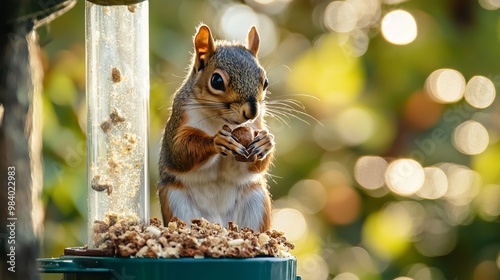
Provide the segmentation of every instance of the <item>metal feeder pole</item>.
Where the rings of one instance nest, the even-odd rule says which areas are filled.
[[[138,219],[139,223],[145,224],[149,222],[148,142],[149,134],[149,58],[148,1],[134,0],[123,1],[87,0],[85,9],[86,29],[87,125],[87,142],[88,164],[87,168],[88,190],[88,249],[97,249],[106,242],[94,231],[96,221],[105,221],[111,212],[123,218]]]

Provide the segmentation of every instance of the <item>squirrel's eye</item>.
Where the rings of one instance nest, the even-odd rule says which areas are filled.
[[[210,84],[211,86],[214,90],[225,91],[225,87],[223,78],[222,77],[219,73],[213,73],[210,80]]]
[[[263,88],[263,90],[266,90],[268,86],[268,78],[266,77],[264,81]]]

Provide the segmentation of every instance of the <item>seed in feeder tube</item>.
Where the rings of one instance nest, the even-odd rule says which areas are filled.
[[[109,120],[107,120],[103,122],[100,125],[100,126],[103,131],[103,132],[107,133],[112,129],[113,125],[113,123]]]
[[[101,176],[99,175],[95,175],[91,182],[91,188],[97,191],[101,192],[105,190],[107,190],[107,194],[109,195],[112,193],[113,187],[107,182],[102,182],[101,180]]]
[[[123,155],[127,155],[129,154],[134,150],[135,146],[136,145],[130,144],[125,144],[122,146],[121,153]],[[127,165],[128,168],[131,169],[131,165]]]
[[[137,141],[137,137],[134,135],[129,133],[125,133],[124,136],[125,139],[131,144],[135,144]]]
[[[116,172],[121,165],[121,162],[114,157],[112,157],[108,159],[108,165],[112,171]]]
[[[125,117],[122,116],[120,111],[118,109],[114,108],[110,114],[110,118],[111,122],[115,125],[118,123],[123,122],[125,121]]]
[[[111,72],[112,81],[115,83],[117,83],[121,81],[122,79],[121,73],[119,69],[115,67],[113,68],[112,69],[112,74]]]
[[[131,13],[135,13],[137,9],[137,5],[135,4],[131,5],[130,6],[129,4],[128,9]]]

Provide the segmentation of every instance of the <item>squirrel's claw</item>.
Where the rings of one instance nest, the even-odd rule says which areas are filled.
[[[235,151],[233,151],[233,154],[235,154],[243,156],[248,158],[248,153],[244,146],[242,146],[242,145],[238,143],[239,145],[238,149]]]
[[[264,159],[271,151],[275,145],[274,138],[275,137],[266,130],[260,130],[254,140],[252,142],[247,149],[249,158],[254,156],[257,155],[257,158],[260,160]]]
[[[247,157],[248,154],[244,146],[240,144],[238,139],[231,134],[231,130],[226,124],[215,136],[213,141],[216,151],[223,156],[226,156],[231,153],[241,155]]]

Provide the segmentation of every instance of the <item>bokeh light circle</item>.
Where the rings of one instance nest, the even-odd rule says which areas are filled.
[[[377,156],[364,156],[359,158],[355,164],[354,171],[354,176],[356,180],[363,188],[372,190],[377,189],[383,186],[385,182],[385,173],[387,169],[388,165],[387,161],[381,157]]]
[[[433,100],[439,103],[447,104],[448,103],[454,103],[458,101],[463,97],[466,83],[465,84],[465,79],[461,73],[456,70],[452,69],[438,69],[430,74],[425,83],[426,91]]]
[[[285,208],[283,209],[275,209],[272,214],[272,228],[278,230],[282,231],[286,234],[288,239],[292,241],[298,240],[304,237],[307,233],[307,223],[303,214],[299,211],[295,209],[291,208]]]
[[[231,38],[231,37],[244,42],[248,31],[250,26],[257,23],[259,19],[257,14],[253,10],[253,9],[245,5],[239,4],[235,5],[229,5],[223,8],[220,20],[221,21],[220,25],[222,29],[223,33],[226,38]]]
[[[298,265],[297,274],[299,275],[304,279],[327,279],[329,274],[329,265],[323,257],[317,254],[308,254],[304,256],[299,260]]]
[[[400,45],[404,45],[408,44],[412,42],[416,39],[417,35],[417,26],[416,22],[414,18],[409,12],[402,10],[394,10],[385,15],[382,21],[381,28],[382,34],[387,41],[393,44]]]
[[[449,187],[444,197],[451,205],[456,206],[467,206],[474,198],[477,194],[479,190],[482,181],[481,177],[477,172],[472,170],[468,166],[459,165],[451,163],[444,163],[437,166],[444,171],[447,177]]]
[[[425,220],[424,229],[419,235],[419,239],[415,243],[415,249],[423,255],[429,257],[434,257],[446,255],[452,251],[455,247],[457,242],[457,233],[454,227],[451,226],[445,222],[440,219],[430,218]]]
[[[246,5],[242,4],[229,4],[220,9],[219,24],[219,28],[228,40],[237,40],[242,42],[246,41],[248,32],[253,25],[257,27],[261,42],[259,50],[259,55],[264,56],[272,52],[277,47],[278,41],[277,43],[278,32],[273,20],[267,16],[262,14],[256,13],[253,9]]]
[[[346,145],[353,146],[359,145],[369,140],[374,134],[376,130],[376,124],[372,112],[362,107],[352,107],[344,110],[340,112],[335,121],[335,124],[339,137]]]
[[[486,221],[493,221],[499,217],[500,217],[500,185],[492,184],[483,187],[480,191],[475,200],[477,207],[479,216]]]
[[[410,159],[399,159],[390,163],[388,167],[385,175],[385,179],[386,183],[390,190],[397,194],[404,196],[410,196],[417,192],[421,188],[423,184],[425,179],[425,175],[424,171],[422,167],[419,163],[414,160]]]
[[[493,82],[489,79],[483,76],[473,76],[469,81],[466,86],[465,90],[465,94],[464,96],[466,101],[472,106],[476,108],[486,108],[492,104],[495,98],[496,92]]]
[[[496,10],[500,8],[500,1],[498,0],[478,0],[479,3],[482,8],[489,10]]]
[[[454,130],[453,135],[453,144],[457,150],[464,154],[469,155],[476,155],[481,153],[488,147],[489,141],[489,136],[488,132],[485,127],[481,124],[475,121],[470,120],[462,123]]]
[[[334,224],[343,225],[350,224],[357,220],[361,212],[361,207],[362,203],[359,194],[352,187],[344,186],[336,186],[331,189],[328,193],[327,201],[324,208],[324,212],[325,216],[330,223]]]
[[[318,212],[323,208],[326,203],[327,199],[327,192],[324,186],[319,181],[313,180],[302,180],[293,185],[289,192],[289,197],[294,199],[299,202],[303,209],[300,209],[305,213],[310,214],[314,214]]]
[[[330,29],[337,32],[346,33],[352,31],[356,27],[357,19],[357,12],[354,6],[350,3],[346,1],[334,1],[329,4],[325,9],[324,20],[326,26]]]
[[[425,175],[425,179],[422,187],[418,190],[416,194],[420,197],[427,199],[438,199],[444,196],[448,189],[448,182],[447,177],[444,171],[437,167],[425,167],[424,170]]]
[[[424,130],[434,126],[441,118],[443,113],[443,105],[436,102],[427,94],[423,91],[419,91],[413,93],[407,100],[404,107],[404,114],[405,122],[410,126],[415,129],[420,130]]]
[[[382,209],[371,214],[365,220],[362,231],[362,235],[363,243],[370,249],[369,251],[374,253],[384,259],[392,259],[403,254],[410,244],[410,241],[413,234],[415,217],[413,217],[411,211],[406,211],[406,205],[391,203]]]

